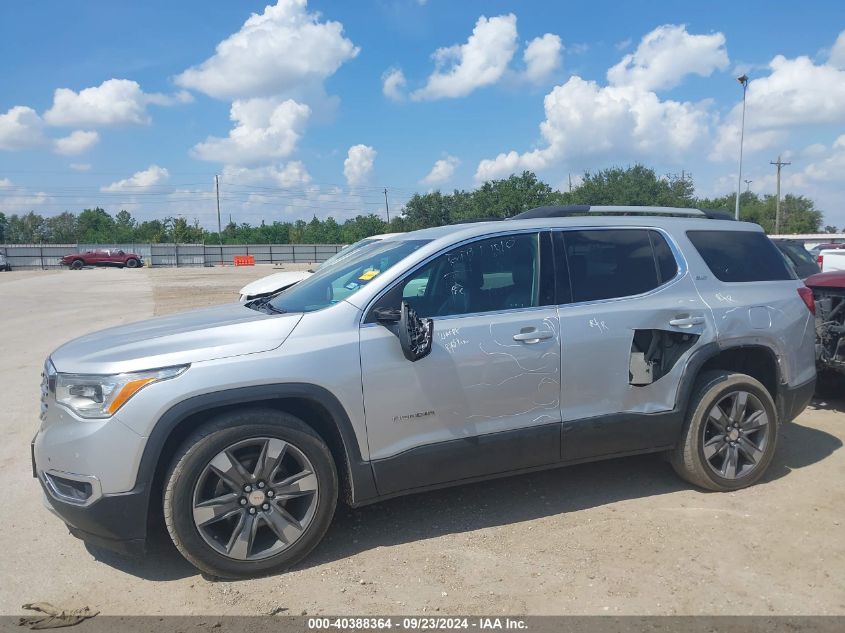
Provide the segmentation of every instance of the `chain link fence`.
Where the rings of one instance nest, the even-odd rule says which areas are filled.
[[[65,255],[96,250],[121,250],[138,254],[146,265],[157,267],[194,267],[232,265],[234,256],[253,256],[256,264],[297,263],[321,263],[336,253],[344,246],[333,244],[266,244],[244,245],[176,244],[147,243],[143,244],[27,244],[0,245],[0,252],[4,253],[12,269],[49,269],[61,267],[60,260]]]

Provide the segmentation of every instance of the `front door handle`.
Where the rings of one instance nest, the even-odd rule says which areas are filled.
[[[688,328],[694,325],[699,325],[705,323],[705,318],[700,316],[679,316],[678,317],[669,321],[669,325],[681,328]]]
[[[548,339],[553,337],[553,332],[546,330],[539,331],[535,328],[525,328],[519,333],[514,335],[513,338],[516,341],[532,344],[536,343],[542,340]]]

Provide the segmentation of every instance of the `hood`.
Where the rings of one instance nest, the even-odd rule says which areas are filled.
[[[824,287],[845,288],[845,271],[831,271],[812,275],[805,280],[805,284],[810,287]]]
[[[112,374],[171,366],[265,351],[278,347],[288,336],[302,317],[300,313],[271,315],[256,311],[239,304],[229,304],[220,306],[161,317],[107,329],[80,337],[58,348],[51,357],[58,372],[74,373]]]
[[[240,295],[244,296],[254,297],[271,293],[276,292],[310,277],[313,273],[306,271],[287,271],[273,274],[254,281],[241,288]]]

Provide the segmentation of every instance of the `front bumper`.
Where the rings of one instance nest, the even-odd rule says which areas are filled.
[[[39,473],[38,479],[43,491],[45,506],[66,524],[71,534],[85,541],[123,554],[140,555],[145,552],[146,546],[149,497],[149,491],[144,488],[136,489],[126,493],[103,495],[92,503],[85,505],[63,501],[57,497],[52,487],[46,482],[43,473]],[[33,461],[33,469],[37,469]]]

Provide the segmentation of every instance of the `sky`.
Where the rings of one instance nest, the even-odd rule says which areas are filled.
[[[486,180],[530,170],[556,188],[565,189],[585,172],[643,162],[661,174],[692,174],[698,196],[720,196],[737,190],[742,89],[735,77],[748,75],[742,188],[763,194],[775,192],[775,159],[784,158],[782,191],[810,196],[825,213],[825,223],[845,226],[845,5],[839,0],[808,2],[588,2],[400,0],[280,0],[276,3],[214,0],[49,2],[0,2],[0,210],[7,214],[34,211],[47,216],[98,205],[113,213],[125,208],[142,220],[180,215],[216,230],[214,177],[219,176],[222,219],[253,223],[385,213],[385,189],[392,214],[415,192],[472,188]]]

